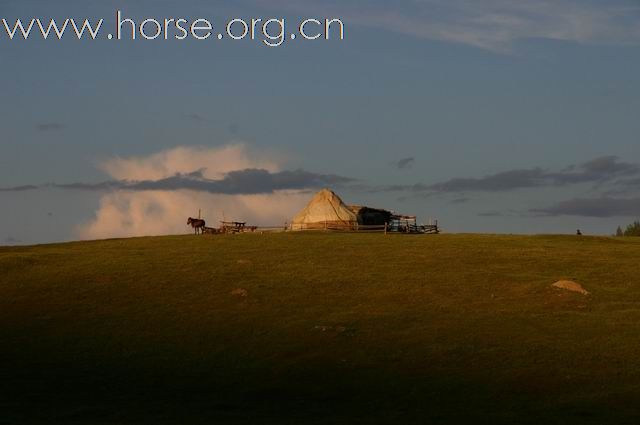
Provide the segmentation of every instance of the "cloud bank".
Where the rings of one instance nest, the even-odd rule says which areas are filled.
[[[508,170],[480,177],[458,177],[430,184],[418,183],[410,185],[394,185],[373,189],[373,191],[394,191],[405,192],[412,196],[424,197],[441,196],[458,196],[448,202],[453,204],[470,202],[469,198],[459,196],[465,194],[515,192],[519,190],[570,187],[580,188],[586,185],[589,191],[598,194],[593,198],[574,198],[545,207],[509,212],[521,216],[577,216],[602,218],[613,217],[640,217],[640,198],[635,197],[640,191],[640,164],[621,161],[617,156],[602,156],[578,165],[572,165],[560,170],[551,170],[540,167]],[[498,211],[490,211],[477,214],[483,217],[503,216],[505,213]],[[614,196],[626,195],[624,198]]]
[[[30,185],[20,185],[22,186],[6,187],[0,187],[0,192],[21,192],[35,190],[40,188],[40,186]]]
[[[336,175],[314,173],[302,170],[271,172],[264,169],[246,169],[228,172],[220,179],[209,179],[203,176],[204,170],[183,174],[178,174],[157,180],[143,180],[139,181],[123,180],[116,180],[94,183],[49,184],[42,186],[26,186],[11,188],[5,188],[4,191],[32,190],[44,187],[63,189],[95,191],[110,191],[114,190],[129,191],[172,191],[187,190],[220,194],[266,194],[282,190],[296,190],[313,189],[328,186],[339,186],[354,181],[353,179]]]
[[[620,187],[630,187],[635,180],[633,177],[640,175],[640,165],[621,161],[617,156],[603,156],[581,164],[570,166],[558,171],[544,169],[540,167],[508,170],[480,177],[458,177],[431,184],[395,185],[382,188],[387,191],[407,191],[423,195],[446,194],[456,194],[478,192],[504,192],[530,188],[559,187],[581,184],[589,184],[599,186],[607,184],[615,184]]]
[[[81,239],[96,239],[150,235],[187,233],[186,218],[197,215],[200,209],[211,227],[217,227],[220,220],[229,219],[265,226],[283,226],[309,199],[309,191],[328,186],[339,187],[354,182],[351,178],[330,174],[323,174],[300,170],[281,170],[286,158],[250,151],[246,146],[236,144],[216,148],[196,147],[179,147],[145,156],[114,158],[105,161],[99,166],[112,179],[97,183],[79,182],[67,184],[53,183],[0,188],[0,192],[19,192],[46,189],[93,191],[104,192],[94,218],[77,229]]]
[[[101,168],[111,176],[117,179],[94,183],[80,182],[64,184],[58,183],[49,183],[41,185],[28,185],[0,188],[1,192],[17,192],[49,188],[94,191],[175,191],[186,190],[216,194],[238,195],[243,194],[269,194],[277,191],[314,189],[329,186],[340,186],[356,181],[352,178],[331,174],[323,174],[306,171],[301,169],[280,171],[275,162],[263,159],[252,159],[245,147],[241,145],[235,145],[214,149],[181,147],[144,157],[110,159],[102,164]]]
[[[301,170],[293,171],[280,170],[282,160],[263,155],[255,155],[242,145],[232,145],[219,148],[189,147],[180,147],[146,156],[129,158],[117,158],[106,161],[101,166],[114,180],[96,184],[55,185],[60,188],[84,190],[102,190],[106,192],[101,198],[99,207],[93,219],[79,227],[78,232],[81,239],[92,239],[185,233],[189,231],[186,225],[187,216],[197,216],[199,209],[211,227],[216,227],[222,219],[242,221],[257,225],[282,226],[309,200],[307,190],[322,185],[351,181],[343,177],[312,173]]]

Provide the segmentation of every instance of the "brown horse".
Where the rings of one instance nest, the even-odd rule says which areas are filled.
[[[206,224],[205,220],[192,218],[193,217],[189,217],[187,221],[187,225],[190,225],[194,230],[195,234],[197,234],[201,233],[204,228],[205,228]]]

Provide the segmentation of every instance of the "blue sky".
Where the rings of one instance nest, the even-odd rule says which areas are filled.
[[[0,19],[43,17],[106,17],[108,26],[118,8],[131,18],[183,16],[223,21],[235,17],[341,17],[346,27],[345,41],[311,42],[296,40],[272,49],[250,41],[129,42],[76,40],[11,42],[0,36],[2,99],[0,106],[0,244],[33,243],[86,238],[187,231],[179,217],[193,215],[197,205],[215,222],[223,214],[262,223],[285,220],[318,186],[331,185],[345,200],[439,219],[445,230],[457,232],[572,233],[579,227],[584,233],[607,234],[640,216],[640,151],[638,147],[640,98],[640,4],[629,1],[468,1],[464,0],[380,1],[240,1],[236,2],[176,1],[0,1]],[[231,174],[243,183],[239,186],[226,174],[248,168],[266,169],[268,178]],[[158,192],[117,185],[124,180],[154,181]],[[165,178],[203,170],[204,174],[162,187]],[[193,188],[193,179],[216,185]],[[134,168],[165,170],[146,174]],[[272,189],[265,181],[279,182]],[[110,181],[108,188],[94,185]]]

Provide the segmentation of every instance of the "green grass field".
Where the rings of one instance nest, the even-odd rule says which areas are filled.
[[[0,424],[58,423],[107,424],[238,424],[410,424],[504,423],[509,424],[635,424],[640,416],[640,239],[545,236],[289,234],[231,236],[188,236],[132,239],[0,249]],[[590,296],[554,289],[551,284],[564,277],[583,283]]]

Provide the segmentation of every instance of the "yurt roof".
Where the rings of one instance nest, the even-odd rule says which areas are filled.
[[[357,216],[342,200],[339,196],[329,189],[323,189],[316,193],[307,206],[296,215],[293,220],[293,224],[306,224],[311,223],[334,222],[357,223]]]

